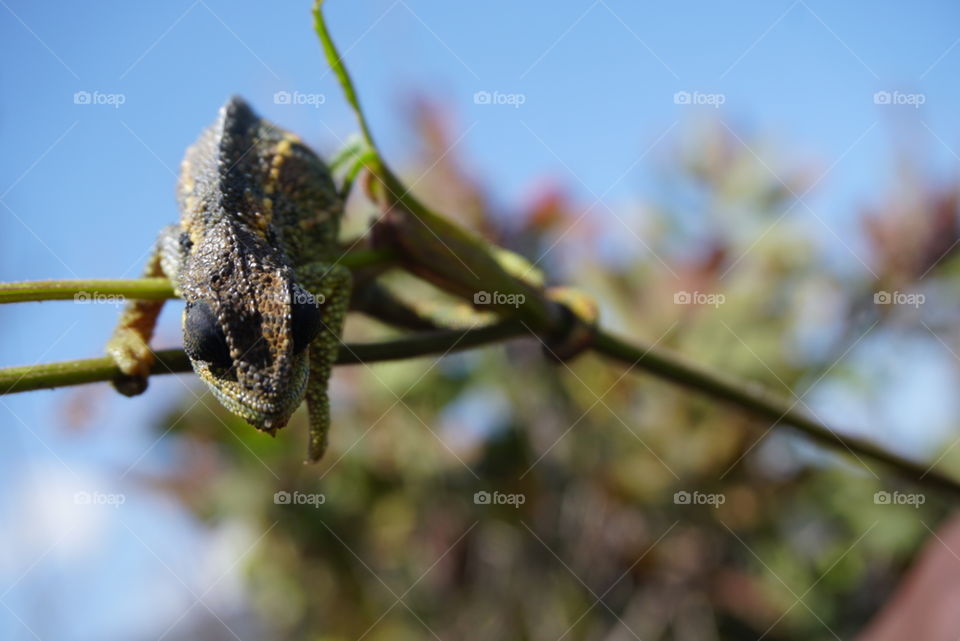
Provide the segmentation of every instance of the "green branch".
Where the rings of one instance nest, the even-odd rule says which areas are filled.
[[[563,312],[541,289],[509,273],[496,257],[487,241],[434,211],[415,196],[394,173],[375,144],[372,132],[359,101],[355,86],[325,22],[322,10],[323,0],[315,0],[313,9],[314,25],[328,63],[333,71],[356,118],[367,150],[355,153],[374,179],[368,185],[368,192],[385,213],[374,227],[373,238],[387,244],[400,253],[401,261],[408,271],[450,293],[470,301],[479,291],[495,291],[504,296],[523,301],[518,310],[511,304],[494,303],[490,306],[502,313],[521,316],[532,326],[545,330],[555,326],[563,320]]]
[[[328,62],[336,75],[360,125],[365,141],[371,148],[364,162],[376,181],[371,184],[371,196],[379,202],[385,213],[381,232],[401,254],[401,261],[409,271],[467,300],[477,290],[492,290],[523,295],[527,302],[513,312],[541,336],[555,336],[564,332],[562,315],[557,314],[557,305],[548,299],[543,291],[500,268],[489,245],[455,223],[435,213],[415,197],[390,170],[377,149],[348,71],[325,24],[322,12],[323,0],[315,0],[313,12],[315,28]],[[912,481],[948,490],[960,496],[960,482],[926,468],[863,439],[841,436],[828,426],[795,409],[796,405],[773,395],[759,387],[731,379],[702,367],[684,362],[676,356],[650,348],[644,349],[614,337],[598,328],[589,347],[599,353],[744,409],[773,422],[774,426],[789,425],[816,441],[854,457],[864,456],[888,465]]]
[[[78,303],[108,302],[112,300],[120,301],[125,298],[151,300],[175,298],[175,294],[169,280],[162,278],[145,278],[134,280],[105,279],[18,282],[12,283],[0,283],[0,304],[36,301],[59,300],[73,300]]]
[[[923,465],[885,449],[866,439],[842,435],[826,424],[813,418],[797,408],[801,401],[792,402],[770,392],[759,385],[737,380],[699,365],[686,361],[678,355],[653,347],[639,347],[602,331],[596,335],[593,349],[598,353],[710,397],[728,403],[772,422],[772,427],[787,426],[792,427],[811,439],[856,459],[862,456],[888,465],[910,481],[948,491],[960,496],[960,482]]]
[[[524,333],[524,327],[518,321],[504,321],[472,329],[425,332],[394,340],[374,343],[342,344],[337,361],[337,365],[347,365],[405,359],[429,355],[452,353],[512,338]],[[113,380],[122,373],[109,357],[96,358],[0,369],[0,395]],[[155,351],[156,359],[151,371],[152,376],[191,371],[190,361],[182,349]]]
[[[78,303],[117,302],[127,299],[153,300],[174,298],[175,294],[170,282],[164,278],[141,278],[128,280],[116,279],[102,279],[37,281],[6,283],[0,283],[0,304],[54,300],[73,300]],[[390,249],[366,249],[347,252],[338,260],[340,264],[352,270],[387,264],[397,260],[397,253]]]

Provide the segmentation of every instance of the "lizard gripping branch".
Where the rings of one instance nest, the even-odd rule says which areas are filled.
[[[674,354],[651,346],[640,346],[608,334],[597,322],[596,311],[590,299],[565,289],[548,290],[526,269],[511,269],[500,250],[424,205],[400,182],[377,150],[350,77],[324,23],[320,0],[314,4],[314,24],[325,53],[358,120],[364,141],[339,160],[352,163],[343,185],[351,185],[360,166],[369,173],[367,192],[384,214],[371,232],[374,249],[354,252],[336,260],[341,265],[360,268],[395,261],[415,275],[471,302],[476,292],[489,289],[524,296],[525,302],[518,308],[499,308],[503,321],[471,329],[420,332],[398,340],[366,345],[326,344],[326,355],[320,364],[328,373],[329,365],[406,358],[458,350],[519,337],[530,331],[547,344],[547,351],[562,360],[587,350],[734,406],[779,426],[790,426],[811,439],[838,452],[877,461],[911,481],[960,496],[960,481],[862,439],[842,435],[797,409],[790,402],[763,389],[688,362]],[[182,291],[181,281],[163,279],[174,271],[169,259],[153,277],[132,281],[65,281],[0,285],[0,302],[69,299],[88,291],[158,302]],[[0,394],[114,379],[121,370],[109,357],[0,370]],[[216,361],[217,352],[194,344],[192,356],[180,350],[159,351],[145,370],[151,375],[187,371],[201,355]],[[431,327],[431,322],[393,300],[386,305],[364,294],[353,297],[357,306],[386,313],[399,324],[413,329]],[[305,269],[300,279],[310,281],[309,292],[326,294],[324,280],[330,273],[320,268],[318,278],[308,278],[313,272]],[[311,434],[311,458],[322,452],[326,426],[321,425]],[[202,243],[207,234],[192,236],[188,228],[184,244]],[[327,196],[342,198],[346,191],[325,190]],[[226,340],[231,358],[237,346]],[[196,195],[195,182],[185,192]],[[250,213],[266,210],[264,206],[251,208]],[[248,226],[257,227],[256,215]],[[271,158],[286,158],[276,152]],[[333,242],[322,246],[333,250]]]

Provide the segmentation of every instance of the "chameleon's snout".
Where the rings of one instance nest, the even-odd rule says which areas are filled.
[[[285,426],[289,420],[289,417],[283,417],[279,416],[277,417],[268,417],[264,419],[262,425],[257,426],[259,430],[267,433],[274,437],[277,430],[278,430]]]
[[[252,387],[237,380],[216,376],[204,362],[194,362],[194,368],[197,373],[208,385],[221,404],[259,430],[272,435],[287,424],[291,416],[303,400],[309,376],[309,367],[306,353],[294,356],[289,380],[283,385],[267,392],[261,387]]]

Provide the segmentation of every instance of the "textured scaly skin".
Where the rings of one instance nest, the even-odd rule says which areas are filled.
[[[225,407],[261,430],[274,435],[306,397],[310,419],[309,459],[318,460],[325,449],[330,418],[327,388],[349,299],[350,273],[335,263],[342,203],[326,165],[294,135],[260,119],[242,99],[233,97],[221,109],[218,120],[186,151],[177,192],[181,213],[180,224],[163,230],[145,271],[145,276],[167,276],[188,306],[205,304],[215,317],[229,348],[229,368],[190,357],[194,369]],[[107,349],[125,375],[114,383],[120,392],[131,395],[143,392],[153,356],[148,344],[163,301],[129,301]],[[293,352],[293,311],[298,301],[319,300],[321,329],[305,351]],[[185,345],[191,340],[184,313]]]

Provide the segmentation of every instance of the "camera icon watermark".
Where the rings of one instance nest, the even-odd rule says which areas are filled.
[[[912,106],[917,109],[926,102],[926,96],[922,93],[908,93],[897,91],[887,91],[878,91],[873,94],[873,103],[879,105],[895,105]]]
[[[321,493],[304,493],[297,491],[292,492],[282,491],[275,492],[273,499],[274,504],[279,505],[311,505],[316,508],[325,503],[326,499],[325,495]]]
[[[874,304],[879,305],[906,305],[916,308],[925,303],[925,295],[921,293],[907,293],[896,291],[892,292],[884,291],[877,291],[874,295]]]
[[[483,490],[473,494],[474,505],[509,505],[517,508],[525,503],[526,498],[524,494],[520,493],[502,493],[498,491],[491,492]]]
[[[673,300],[676,305],[709,305],[716,308],[725,303],[725,295],[718,293],[705,293],[697,291],[692,292],[684,291],[679,291],[674,293]]]
[[[121,505],[125,503],[126,499],[125,495],[121,493],[105,493],[96,491],[92,492],[84,491],[79,491],[74,494],[74,503],[78,505],[105,505],[117,508]]]
[[[491,92],[484,90],[474,92],[473,99],[474,103],[478,105],[504,105],[518,108],[526,102],[526,96],[522,93],[507,93],[496,91]]]
[[[725,103],[726,99],[725,94],[721,93],[708,93],[696,91],[691,92],[687,91],[679,91],[673,94],[673,103],[679,105],[703,105],[718,108]]]
[[[112,106],[117,109],[126,102],[126,98],[125,94],[119,93],[106,93],[98,91],[89,92],[89,91],[82,90],[74,93],[73,98],[73,103],[77,105],[103,105]]]
[[[291,297],[292,304],[311,305],[317,307],[324,305],[325,301],[325,296],[322,294],[315,294],[301,288],[296,288]]]
[[[325,103],[325,94],[319,93],[305,93],[298,91],[288,91],[282,90],[274,93],[273,100],[274,104],[281,105],[306,105],[318,108]]]
[[[890,492],[881,490],[874,493],[874,503],[878,505],[909,505],[918,508],[926,502],[926,498],[924,494],[920,493],[903,493],[898,491]]]
[[[479,291],[474,293],[473,301],[476,306],[486,305],[512,306],[517,309],[525,303],[525,295],[521,294],[507,294],[495,291],[493,292]]]
[[[676,491],[673,498],[674,505],[708,505],[717,508],[726,502],[726,498],[724,494],[720,493],[704,493],[697,491],[691,492],[684,490]]]
[[[80,291],[75,293],[73,299],[76,304],[99,304],[122,305],[126,299],[123,295],[103,294],[96,292]]]

